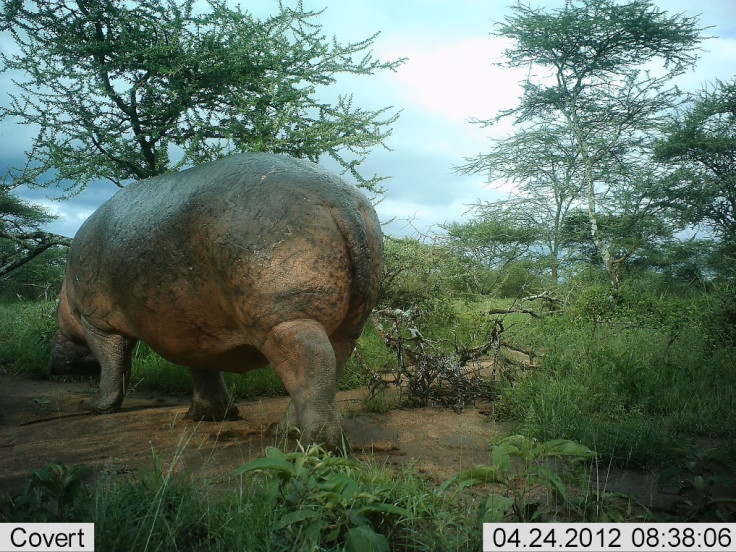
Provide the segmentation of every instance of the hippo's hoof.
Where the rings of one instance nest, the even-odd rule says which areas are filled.
[[[102,403],[97,399],[88,399],[80,401],[80,409],[84,411],[91,412],[97,414],[108,414],[121,411],[121,404],[116,404],[106,405]]]
[[[214,407],[207,405],[192,403],[189,409],[185,415],[185,418],[197,421],[215,421],[234,420],[241,419],[238,408],[235,406],[221,407]]]
[[[287,439],[297,441],[303,445],[314,444],[320,445],[327,451],[336,456],[347,457],[352,453],[352,448],[346,437],[342,433],[339,440],[335,438],[329,439],[322,436],[304,433],[300,428],[292,423],[289,423],[288,419],[283,419],[279,422],[272,422],[268,427],[265,434],[269,437],[282,441]]]
[[[287,419],[283,419],[280,421],[272,422],[268,427],[266,431],[266,435],[271,437],[300,439],[301,435],[301,431],[298,426],[294,425],[293,423],[289,423]]]

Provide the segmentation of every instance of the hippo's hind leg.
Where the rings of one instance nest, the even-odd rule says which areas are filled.
[[[301,441],[306,442],[320,442],[332,447],[339,446],[341,439],[340,415],[336,403],[337,380],[336,375],[337,369],[335,353],[323,327],[315,320],[299,319],[281,323],[271,330],[263,344],[262,351],[284,384],[292,399],[290,409],[296,416],[296,420],[301,430]]]
[[[132,360],[131,355],[136,340],[122,335],[102,331],[82,319],[82,325],[88,346],[100,364],[100,379],[98,396],[84,403],[83,408],[98,413],[108,413],[120,411],[130,380]]]
[[[223,375],[221,371],[190,368],[194,389],[192,403],[186,415],[187,418],[198,420],[217,421],[239,419],[238,408],[232,404],[232,400],[225,384]]]

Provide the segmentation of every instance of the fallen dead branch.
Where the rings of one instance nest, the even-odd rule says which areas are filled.
[[[521,299],[521,303],[537,300],[541,300],[543,303],[543,305],[551,311],[556,310],[563,305],[563,300],[553,296],[550,292],[546,291],[539,294],[525,297]]]
[[[426,338],[416,326],[420,316],[419,310],[382,309],[373,312],[371,318],[377,332],[397,355],[397,371],[387,374],[377,374],[368,387],[371,397],[391,386],[399,388],[399,406],[440,406],[460,411],[466,406],[480,400],[491,400],[496,396],[495,377],[488,377],[488,363],[480,360],[493,357],[492,364],[494,372],[500,365],[499,353],[502,346],[528,355],[528,352],[503,342],[500,337],[504,330],[503,320],[497,317],[490,321],[482,344],[474,346],[458,342],[456,337],[451,353],[440,343]]]
[[[562,300],[546,291],[540,294],[524,297],[518,300],[518,307],[516,302],[507,308],[498,308],[490,309],[484,313],[490,315],[507,315],[512,313],[527,314],[538,319],[544,317],[536,311],[529,308],[521,308],[525,303],[533,301],[542,301],[542,307],[551,312],[557,311],[563,304]]]
[[[505,315],[509,314],[514,313],[528,314],[538,319],[543,317],[530,309],[525,309],[509,307],[508,309],[490,309],[484,313],[488,315],[500,314]]]

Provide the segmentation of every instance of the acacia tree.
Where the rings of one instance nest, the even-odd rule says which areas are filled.
[[[15,172],[16,183],[32,185],[63,185],[69,193],[79,192],[92,180],[105,179],[121,187],[130,182],[207,161],[232,151],[262,151],[286,153],[316,161],[324,154],[333,157],[365,187],[378,192],[381,177],[361,175],[357,168],[373,147],[383,144],[397,115],[388,108],[371,111],[354,107],[351,96],[340,96],[335,105],[318,100],[317,88],[334,83],[339,73],[367,75],[396,68],[402,60],[385,62],[374,59],[369,51],[377,35],[346,45],[327,39],[315,19],[320,12],[304,11],[301,1],[291,8],[279,3],[279,14],[260,21],[239,8],[229,8],[224,0],[208,0],[205,14],[195,11],[195,0],[38,0],[34,2],[5,1],[0,22],[17,46],[1,57],[5,72],[11,71],[18,91],[0,114],[40,129],[28,154],[28,170]]]
[[[517,211],[495,205],[489,208],[480,216],[468,222],[461,223],[455,222],[447,224],[442,227],[446,234],[444,240],[450,250],[457,256],[467,258],[491,270],[499,270],[525,257],[538,239],[539,231],[536,227],[528,225],[526,221],[516,216]]]
[[[41,226],[55,218],[42,208],[24,201],[12,194],[10,185],[0,184],[0,278],[25,265],[46,251],[56,246],[69,246],[71,239],[44,231]]]
[[[614,257],[610,242],[598,224],[601,206],[622,196],[621,189],[637,185],[637,177],[630,178],[630,168],[643,161],[647,137],[660,124],[663,111],[676,103],[678,91],[669,85],[670,80],[694,64],[702,29],[697,27],[697,18],[688,18],[681,14],[669,15],[655,7],[650,0],[636,0],[623,4],[610,0],[568,0],[564,7],[550,12],[518,3],[512,9],[513,14],[500,24],[496,34],[513,40],[513,45],[504,52],[508,60],[500,65],[511,67],[529,67],[528,77],[523,84],[523,93],[519,107],[501,113],[498,118],[513,116],[518,127],[535,128],[543,126],[572,137],[582,176],[591,238],[599,251],[613,286],[619,286],[618,266],[624,259]],[[616,210],[611,203],[607,211]]]
[[[537,128],[523,128],[510,137],[496,141],[490,152],[466,159],[467,163],[455,169],[462,174],[488,173],[489,177],[515,183],[514,190],[506,200],[480,203],[474,207],[477,215],[485,221],[501,212],[513,212],[518,225],[536,230],[536,244],[546,252],[546,264],[550,271],[553,282],[558,282],[562,250],[562,236],[565,220],[570,209],[579,202],[583,187],[578,161],[578,153],[570,136],[564,129],[542,125]],[[488,125],[483,121],[477,121],[483,125]]]
[[[630,205],[631,209],[599,216],[598,223],[601,231],[608,237],[611,250],[617,257],[619,270],[624,266],[629,270],[656,267],[659,272],[663,270],[661,261],[666,251],[677,249],[673,238],[674,230],[672,224],[667,218],[659,217],[654,213],[639,210],[636,205]],[[561,233],[562,246],[567,250],[573,262],[580,261],[593,266],[600,266],[601,260],[600,252],[590,236],[588,213],[583,209],[572,209],[566,218]]]
[[[461,223],[453,222],[442,227],[445,233],[440,239],[462,269],[462,282],[467,290],[479,293],[487,293],[521,266],[523,262],[536,257],[533,248],[539,241],[542,230],[519,214],[524,212],[513,209],[504,204],[489,204],[483,206],[482,211],[472,220]]]
[[[666,206],[674,208],[685,222],[693,224],[706,224],[722,242],[724,252],[731,257],[731,264],[736,258],[736,78],[730,82],[717,81],[710,89],[706,88],[694,95],[685,109],[674,114],[655,146],[655,154],[658,160],[669,164],[676,169],[660,188],[653,189]]]

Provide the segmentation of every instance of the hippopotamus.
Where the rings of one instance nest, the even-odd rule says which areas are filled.
[[[292,400],[286,416],[301,429],[301,440],[337,445],[342,438],[336,396],[338,379],[375,304],[379,288],[383,248],[382,231],[373,206],[356,187],[312,163],[280,154],[236,154],[179,172],[141,180],[128,185],[97,209],[78,230],[69,251],[57,315],[59,328],[52,341],[52,374],[100,374],[99,393],[84,406],[97,413],[119,412],[130,379],[132,350],[140,340],[167,360],[191,369],[194,396],[186,416],[198,420],[224,420],[238,417],[223,379],[223,372],[243,373],[270,364],[283,382]]]

